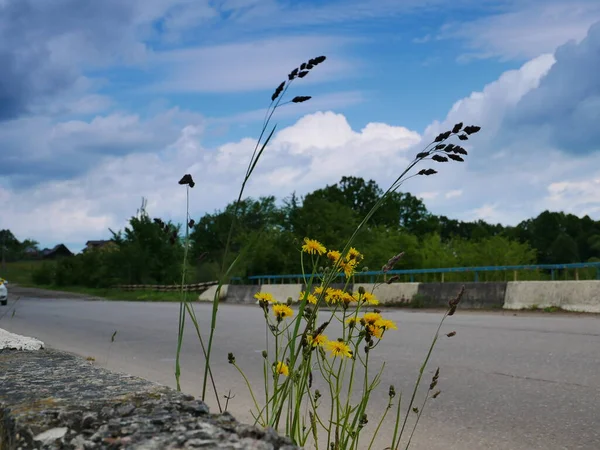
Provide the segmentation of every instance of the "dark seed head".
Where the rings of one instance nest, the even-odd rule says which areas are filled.
[[[302,71],[298,74],[299,79],[300,78],[304,78],[309,72],[305,70],[304,70]]]
[[[307,63],[302,63],[300,67],[300,70],[303,71],[306,69]]]
[[[307,101],[311,99],[311,96],[295,96],[291,101],[291,102],[296,103],[301,103]]]
[[[438,172],[433,169],[423,169],[418,172],[418,175],[423,175],[427,176],[432,175]]]
[[[444,156],[438,155],[437,154],[432,156],[432,160],[436,161],[437,162],[448,162],[448,158]]]
[[[282,92],[285,85],[285,80],[284,82],[280,82],[282,83],[277,87],[275,91],[272,95],[271,100],[273,101],[278,98],[281,93]]]
[[[435,138],[434,142],[440,142],[447,139],[451,134],[451,131],[448,131],[441,133]]]
[[[399,280],[400,277],[397,275],[395,275],[393,276],[386,281],[386,284],[390,284],[395,281]]]
[[[463,131],[468,135],[474,134],[480,131],[481,127],[472,125],[470,126],[465,127]]]
[[[188,227],[191,228],[193,228],[195,224],[195,221],[192,219],[190,219],[188,223]]]
[[[429,152],[421,152],[417,154],[416,158],[419,159],[427,157],[429,154]]]
[[[456,331],[453,331],[446,334],[447,337],[452,337],[456,335]]]
[[[190,187],[193,187],[195,183],[194,182],[192,176],[189,174],[185,174],[179,181],[178,183],[181,185],[190,185]]]
[[[461,157],[457,155],[453,154],[448,154],[448,157],[453,160],[456,161],[460,162],[464,162],[464,159]]]
[[[466,134],[462,134],[458,136],[459,139],[463,141],[464,141],[468,140],[468,136]]]
[[[456,153],[464,155],[468,155],[467,151],[462,147],[460,146],[456,146],[454,150],[454,153]]]
[[[439,144],[437,145],[436,145],[435,149],[438,150],[444,149],[446,146],[446,144]]]
[[[460,123],[455,124],[452,130],[453,135],[454,134],[459,133],[462,128],[463,124],[462,122],[458,122]]]

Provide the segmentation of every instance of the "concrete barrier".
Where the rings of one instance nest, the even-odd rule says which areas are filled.
[[[403,304],[410,303],[418,291],[419,283],[404,283],[380,284],[378,285],[370,283],[357,283],[353,285],[353,292],[357,292],[360,287],[362,287],[368,292],[372,292],[381,304]]]
[[[299,294],[305,289],[305,285],[301,284],[265,284],[260,286],[260,292],[266,292],[272,294],[274,298],[278,301],[282,303],[286,303],[289,296],[293,299],[293,302],[299,302]]]
[[[214,298],[216,292],[217,286],[211,286],[205,291],[200,294],[198,299],[199,301],[212,302]],[[224,301],[227,295],[228,287],[227,283],[221,287],[220,296],[220,301]]]
[[[260,291],[260,286],[256,285],[237,285],[233,284],[228,286],[227,293],[223,301],[227,303],[246,304],[252,304],[256,302],[254,295]]]
[[[259,449],[279,449],[300,450],[287,438],[277,435],[273,430],[240,424],[229,413],[211,414],[206,404],[191,396],[140,378],[109,371],[74,355],[53,349],[25,350],[10,350],[6,347],[1,351],[0,366],[0,450],[31,449],[98,449],[102,448],[155,449],[189,448],[254,450]],[[23,340],[20,336],[12,341]]]
[[[524,281],[520,282],[414,283],[396,283],[378,285],[367,283],[348,284],[347,288],[351,293],[362,287],[369,292],[373,292],[381,304],[394,304],[411,303],[417,307],[446,307],[448,300],[455,297],[464,283],[465,293],[460,304],[461,308],[480,308],[493,309],[500,308],[516,310],[521,309],[555,307],[570,311],[600,313],[600,280],[582,280],[580,281]],[[279,302],[286,302],[289,296],[297,303],[300,292],[307,288],[302,284],[267,284],[261,285],[224,285],[221,290],[221,302],[249,304],[257,303],[254,294],[258,292],[270,292]],[[217,288],[213,285],[199,296],[199,301],[212,301]],[[344,288],[344,283],[331,285],[335,288]]]
[[[583,280],[579,281],[534,281],[508,282],[505,299],[504,308],[514,310],[553,307],[557,307],[564,310],[581,312],[600,313],[600,280]]]
[[[424,307],[448,307],[448,301],[456,296],[464,284],[465,291],[460,303],[459,307],[471,309],[476,308],[486,308],[491,309],[498,308],[502,308],[504,304],[507,282],[467,282],[463,283],[455,282],[446,282],[444,283],[419,283],[417,295],[413,301],[417,301],[422,302]]]

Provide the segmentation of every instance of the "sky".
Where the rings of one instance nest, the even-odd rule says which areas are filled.
[[[10,228],[19,239],[33,238],[46,248],[61,243],[78,252],[88,240],[111,238],[109,229],[122,229],[146,197],[148,214],[181,223],[185,218],[186,191],[177,181],[187,172],[197,181],[190,193],[190,214],[197,219],[235,200],[274,90],[292,69],[311,58],[325,54],[327,60],[293,83],[288,96],[311,95],[310,102],[283,105],[272,117],[278,128],[245,191],[248,196],[274,195],[280,200],[294,192],[300,196],[350,175],[374,180],[385,189],[431,139],[457,122],[482,127],[464,146],[470,152],[464,163],[440,164],[425,161],[418,169],[432,167],[440,172],[434,176],[410,178],[400,189],[422,198],[430,212],[462,220],[479,220],[514,225],[547,209],[600,219],[600,4],[597,0],[330,0],[0,0],[0,228]]]

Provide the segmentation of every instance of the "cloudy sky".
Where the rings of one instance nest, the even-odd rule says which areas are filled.
[[[182,222],[185,209],[185,190],[176,183],[184,173],[191,173],[197,182],[190,201],[193,217],[222,208],[235,197],[273,90],[294,67],[314,56],[327,55],[327,61],[293,86],[290,95],[312,95],[310,102],[282,107],[275,116],[279,128],[246,193],[253,196],[301,194],[338,181],[343,174],[361,176],[386,186],[431,137],[459,121],[482,126],[482,131],[468,142],[469,160],[461,165],[438,165],[439,175],[410,179],[402,188],[423,198],[431,212],[465,220],[481,219],[513,225],[546,209],[561,210],[600,219],[600,4],[597,0],[563,1],[543,0],[171,0],[0,0],[0,228],[9,228],[21,239],[31,237],[50,247],[62,241],[77,252],[87,240],[109,238],[108,228],[121,229],[146,196],[150,215]]]

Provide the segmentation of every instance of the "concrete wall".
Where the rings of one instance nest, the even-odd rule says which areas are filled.
[[[353,292],[357,292],[360,287],[362,287],[368,292],[372,292],[381,304],[393,304],[410,303],[418,291],[419,283],[404,283],[380,284],[376,285],[371,283],[356,283],[353,287]]]
[[[502,308],[504,304],[504,300],[507,282],[487,282],[483,283],[473,282],[460,283],[456,282],[449,282],[445,283],[418,283],[418,293],[419,301],[425,302],[425,306],[435,306],[446,307],[449,300],[455,298],[464,284],[465,292],[458,307],[471,309],[476,308]]]
[[[198,300],[201,301],[211,302],[215,299],[214,298],[216,292],[217,286],[212,286],[207,289],[207,290],[200,294]],[[228,285],[224,285],[221,287],[220,296],[220,300],[224,300],[226,298],[228,289]]]
[[[305,286],[302,284],[266,284],[260,286],[260,292],[266,292],[272,294],[275,299],[280,302],[283,303],[287,302],[288,297],[292,298],[294,303],[298,301],[300,292],[304,290]]]
[[[227,294],[223,301],[229,303],[234,303],[251,304],[256,302],[254,295],[260,291],[260,286],[256,285],[237,285],[233,284],[228,286]]]
[[[464,283],[465,293],[460,304],[460,308],[500,308],[516,310],[533,308],[558,307],[564,310],[584,312],[600,313],[600,280],[584,280],[580,281],[546,281],[442,283],[402,283],[382,284],[374,289],[374,283],[348,284],[347,289],[352,292],[362,286],[366,291],[373,292],[382,304],[397,304],[417,301],[421,307],[446,307],[449,299],[455,297]],[[223,285],[221,292],[221,301],[232,303],[243,303],[248,304],[257,303],[254,294],[261,291],[271,293],[279,302],[286,302],[289,296],[296,302],[301,291],[305,290],[306,286],[301,284],[270,284],[262,285]],[[217,287],[213,286],[199,296],[199,301],[212,301]],[[344,284],[333,284],[333,288],[343,288]]]
[[[584,312],[600,313],[600,280],[584,280],[580,281],[537,281],[509,282],[507,288],[504,309],[513,309],[556,307],[566,310]]]

